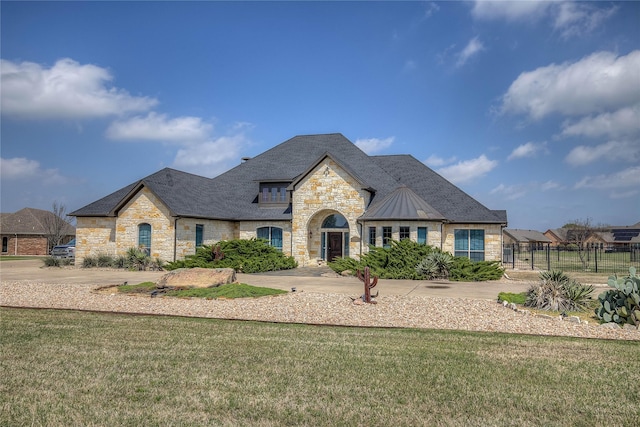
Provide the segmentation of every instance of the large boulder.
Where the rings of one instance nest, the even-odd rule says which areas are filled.
[[[231,268],[220,268],[216,269],[204,268],[182,268],[171,271],[160,278],[156,286],[160,289],[169,287],[182,288],[203,288],[216,287],[225,284],[234,283],[236,280],[235,270]]]

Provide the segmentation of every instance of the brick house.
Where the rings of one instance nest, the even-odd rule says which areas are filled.
[[[0,217],[0,231],[2,242],[2,246],[1,251],[2,255],[48,255],[50,250],[48,235],[51,233],[47,225],[56,221],[65,221],[60,218],[55,218],[54,212],[31,208],[24,208],[14,213],[2,213]],[[61,243],[66,243],[75,237],[75,228],[68,223],[64,222],[62,231],[63,237]]]
[[[166,168],[146,177],[71,213],[77,220],[76,258],[81,265],[82,258],[99,253],[120,254],[132,247],[142,247],[152,256],[166,261],[178,259],[193,253],[198,245],[231,239],[264,238],[288,255],[292,255],[300,266],[320,265],[336,257],[357,256],[368,251],[369,245],[385,246],[392,240],[410,239],[476,260],[501,260],[502,230],[507,225],[506,211],[490,210],[410,155],[369,156],[341,134],[295,136],[253,158],[246,158],[236,167],[214,178],[208,178]]]

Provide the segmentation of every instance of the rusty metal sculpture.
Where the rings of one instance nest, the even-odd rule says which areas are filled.
[[[215,261],[220,260],[224,258],[224,254],[221,249],[220,244],[217,244],[211,248],[211,250],[214,262]]]
[[[371,289],[377,285],[378,280],[377,276],[373,278],[373,281],[371,281],[370,276],[370,271],[369,267],[364,267],[364,273],[361,273],[360,270],[357,270],[357,275],[358,279],[364,282],[364,286],[365,292],[362,296],[363,302],[367,303],[376,304],[376,301],[372,300]],[[377,293],[374,297],[377,297]]]

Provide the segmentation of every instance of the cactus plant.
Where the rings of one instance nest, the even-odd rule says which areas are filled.
[[[596,317],[605,323],[614,322],[620,325],[630,324],[640,328],[640,276],[637,276],[635,267],[629,267],[629,276],[622,278],[615,276],[610,276],[608,280],[608,285],[612,288],[600,294],[598,298],[600,305],[595,311]]]

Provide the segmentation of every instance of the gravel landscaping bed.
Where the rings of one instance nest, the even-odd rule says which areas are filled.
[[[577,323],[516,312],[493,301],[473,299],[389,295],[379,297],[376,304],[354,304],[352,299],[357,296],[327,293],[297,292],[284,295],[251,299],[226,299],[210,300],[190,298],[155,297],[120,294],[113,292],[98,291],[95,285],[83,284],[52,284],[24,281],[3,281],[0,285],[0,305],[11,307],[49,308],[195,317],[252,320],[256,321],[378,327],[400,327],[481,331],[628,340],[640,340],[640,331],[620,328],[612,329],[593,323]]]

